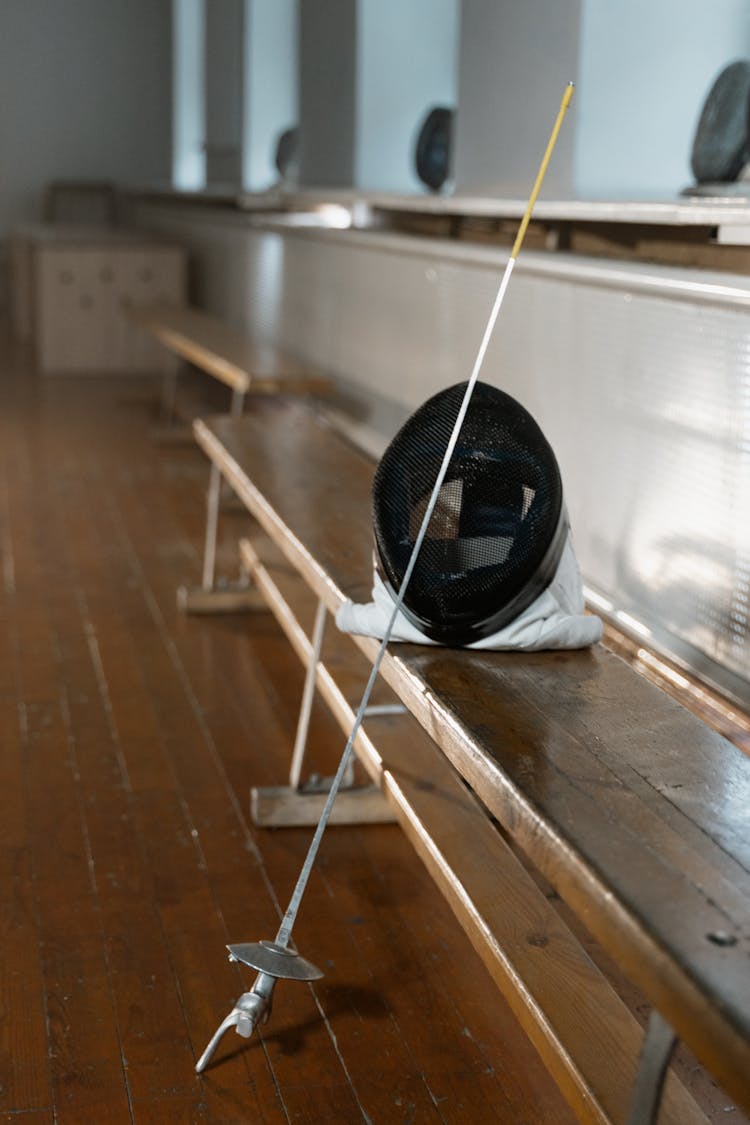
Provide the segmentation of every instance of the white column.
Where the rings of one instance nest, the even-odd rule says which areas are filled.
[[[349,187],[353,184],[354,166],[356,76],[356,28],[357,0],[327,0],[320,2],[301,0],[299,9],[300,91],[300,185],[307,187]]]
[[[242,142],[242,186],[246,191],[263,191],[279,179],[274,163],[276,146],[280,132],[298,124],[298,35],[297,0],[245,0],[244,35]]]
[[[454,166],[455,192],[525,199],[529,193],[566,84],[577,79],[581,0],[462,0],[459,76],[459,103]],[[571,195],[574,181],[576,118],[584,92],[578,89],[545,180],[544,195],[549,198]]]
[[[204,44],[205,34],[205,0],[173,0],[172,8],[173,22],[172,115],[172,182],[175,187],[188,190],[198,190],[205,186],[206,173],[204,148],[205,120]]]
[[[208,0],[206,11],[206,128],[205,132],[206,152],[206,177],[209,184],[234,186],[239,189],[241,178],[243,55],[244,0]]]

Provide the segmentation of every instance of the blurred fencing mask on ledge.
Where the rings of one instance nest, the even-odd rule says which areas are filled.
[[[696,129],[691,152],[691,167],[697,184],[719,185],[732,183],[742,177],[750,160],[750,60],[740,58],[724,67],[714,81],[704,101]]]
[[[423,184],[433,191],[439,191],[448,181],[450,174],[453,121],[456,112],[449,107],[435,106],[427,114],[419,129],[414,156],[416,174]]]

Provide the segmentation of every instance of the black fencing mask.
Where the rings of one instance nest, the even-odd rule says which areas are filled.
[[[723,68],[714,82],[704,102],[696,130],[691,153],[691,167],[697,183],[730,182],[737,180],[750,158],[750,60],[740,59]]]
[[[429,111],[420,128],[417,140],[415,154],[415,169],[420,180],[433,191],[439,191],[448,179],[450,171],[452,134],[455,111],[447,107],[437,106]]]
[[[568,531],[559,469],[552,449],[534,419],[515,399],[497,388],[477,382],[403,602],[402,612],[422,633],[442,644],[463,645],[488,637],[519,616],[551,582],[560,560]],[[397,595],[468,384],[461,383],[433,396],[406,421],[383,455],[374,479],[372,502],[376,547],[381,575],[393,595]]]

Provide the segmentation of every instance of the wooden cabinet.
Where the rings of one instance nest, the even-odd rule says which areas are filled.
[[[35,229],[28,234],[27,277],[21,278],[30,302],[29,321],[38,370],[46,374],[79,373],[161,373],[173,361],[158,344],[137,329],[124,314],[125,306],[158,302],[179,305],[185,302],[186,260],[185,249],[128,232],[62,229],[53,227]]]

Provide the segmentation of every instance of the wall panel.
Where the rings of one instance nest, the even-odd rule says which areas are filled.
[[[750,280],[730,275],[528,252],[520,259],[482,375],[519,398],[540,421],[560,459],[579,558],[588,584],[652,631],[652,640],[748,702],[750,549]],[[198,259],[205,303],[254,331],[271,336],[340,377],[352,410],[349,427],[353,436],[377,455],[405,416],[435,390],[468,376],[505,259],[501,250],[394,235],[347,231],[315,231],[212,224],[205,219],[182,225]],[[175,235],[181,223],[173,218],[160,226]]]

